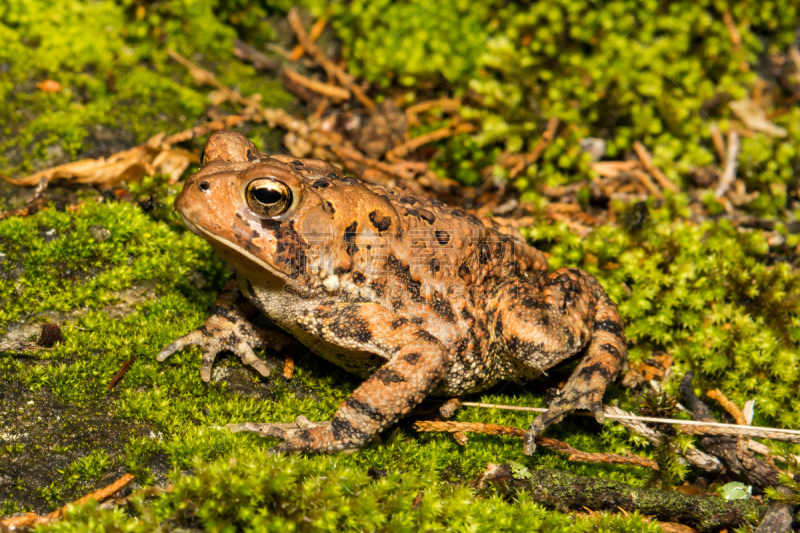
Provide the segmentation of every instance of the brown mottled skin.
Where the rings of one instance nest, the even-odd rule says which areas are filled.
[[[283,439],[274,451],[330,451],[356,449],[406,414],[429,395],[456,396],[483,390],[502,380],[530,380],[578,352],[583,357],[558,398],[531,425],[525,447],[526,454],[534,451],[533,437],[574,409],[589,409],[602,422],[602,394],[627,361],[624,334],[617,308],[594,278],[580,269],[562,268],[548,275],[545,255],[523,242],[515,231],[487,218],[477,218],[435,200],[422,199],[401,189],[386,190],[345,176],[339,168],[321,160],[259,155],[254,145],[239,133],[224,131],[212,134],[204,150],[202,169],[188,179],[175,204],[188,228],[208,241],[219,255],[237,270],[241,293],[220,296],[213,316],[200,328],[170,344],[158,355],[159,361],[189,344],[203,345],[202,379],[209,380],[212,362],[219,351],[232,350],[264,376],[269,372],[251,348],[285,343],[286,339],[253,327],[247,319],[255,313],[247,299],[283,329],[319,355],[365,379],[328,422],[314,423],[302,418],[293,424],[246,424],[234,427]]]

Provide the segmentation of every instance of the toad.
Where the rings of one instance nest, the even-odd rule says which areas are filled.
[[[208,382],[216,354],[229,349],[265,377],[270,372],[253,349],[286,344],[286,337],[252,325],[251,320],[259,311],[315,353],[365,380],[340,406],[329,422],[311,422],[302,416],[294,423],[238,424],[231,429],[252,431],[282,440],[272,451],[328,452],[358,449],[430,396],[456,397],[484,390],[500,381],[531,381],[568,358],[579,354],[580,360],[570,378],[546,412],[533,421],[525,437],[525,454],[535,451],[534,437],[575,409],[587,409],[603,422],[602,395],[627,362],[626,342],[617,308],[594,277],[576,268],[561,268],[549,274],[545,254],[527,244],[514,229],[398,188],[389,190],[346,176],[339,168],[323,160],[260,155],[254,144],[238,133],[222,130],[211,135],[205,147],[200,170],[188,179],[174,204],[188,229],[207,240],[219,256],[236,270],[238,281],[219,297],[206,324],[171,343],[158,354],[159,361],[191,344],[203,347],[201,378]]]

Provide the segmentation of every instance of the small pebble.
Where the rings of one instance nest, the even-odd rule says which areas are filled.
[[[91,225],[88,227],[88,231],[95,240],[99,243],[101,243],[107,240],[111,237],[111,232],[103,226],[99,225]]]
[[[49,348],[59,342],[63,341],[62,333],[60,325],[56,323],[49,323],[42,326],[42,329],[40,337],[37,343],[41,346]]]

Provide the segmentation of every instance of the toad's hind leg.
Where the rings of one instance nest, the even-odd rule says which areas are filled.
[[[627,363],[627,352],[622,324],[617,308],[594,277],[580,270],[564,268],[550,274],[536,294],[520,294],[512,308],[514,324],[513,334],[504,326],[504,335],[508,347],[527,365],[546,369],[584,349],[584,356],[557,398],[551,402],[546,412],[535,419],[526,433],[524,451],[530,455],[535,449],[534,439],[544,431],[548,425],[559,421],[573,410],[584,409],[591,411],[599,423],[604,421],[602,398],[607,385],[612,382]],[[514,340],[509,347],[509,338]]]

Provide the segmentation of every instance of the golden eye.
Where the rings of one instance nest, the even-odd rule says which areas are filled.
[[[293,196],[291,189],[285,184],[279,181],[269,178],[261,178],[251,181],[247,186],[245,195],[248,206],[257,214],[264,217],[275,217],[288,211],[292,204]]]

